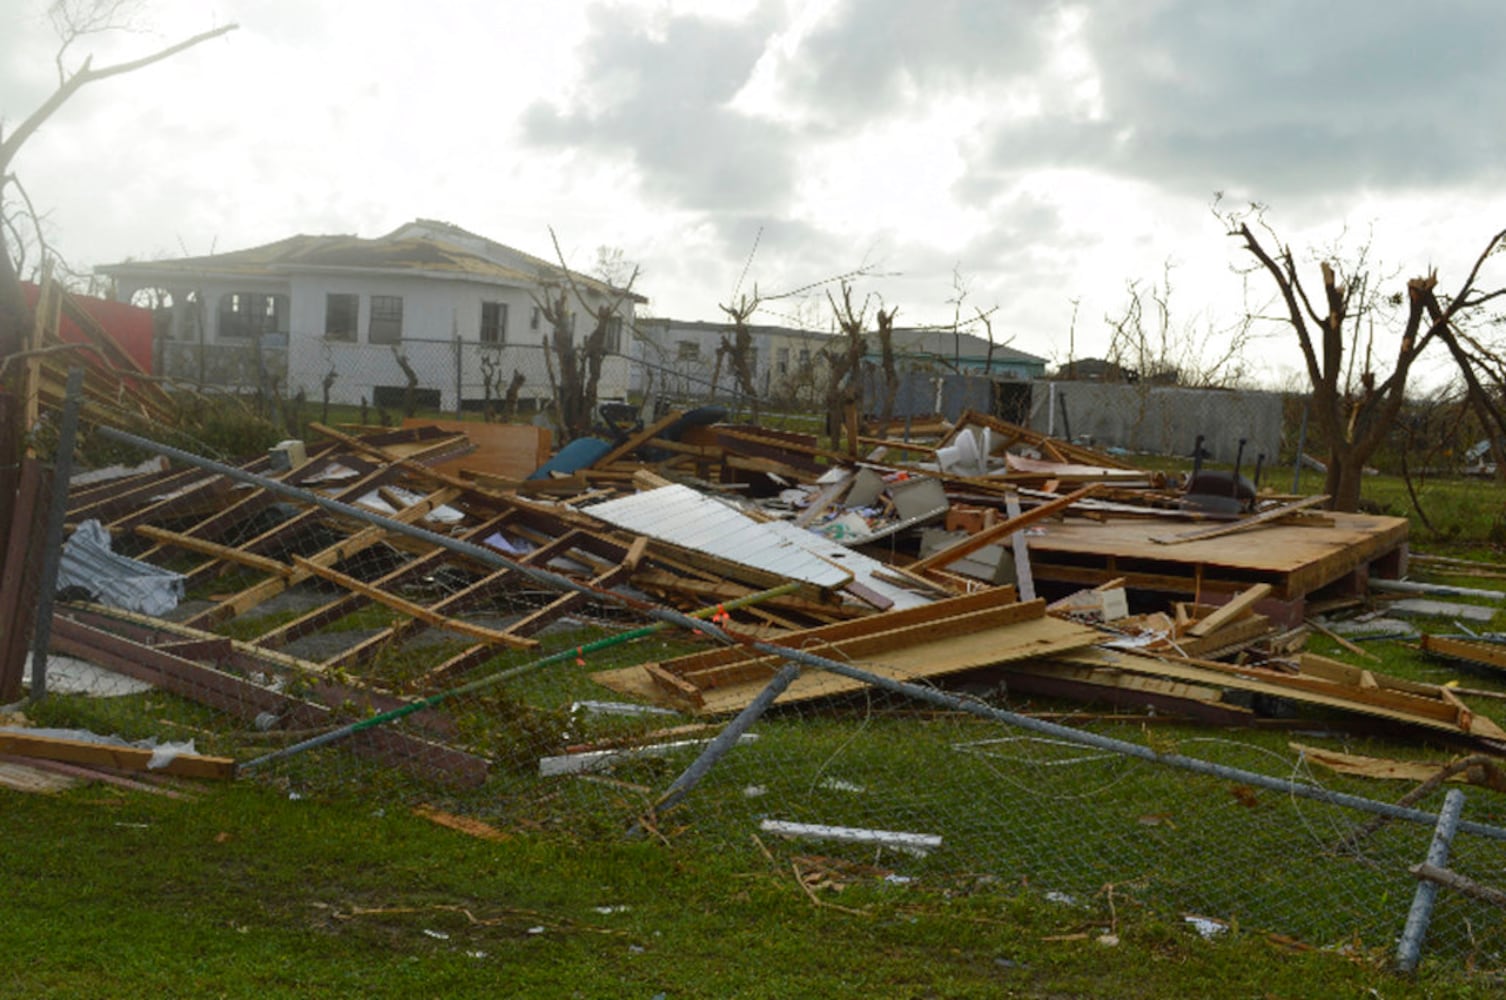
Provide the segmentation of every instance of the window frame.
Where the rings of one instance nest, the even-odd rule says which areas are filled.
[[[497,346],[505,346],[507,342],[507,328],[510,309],[508,303],[495,300],[484,300],[481,304],[481,312],[478,337],[480,343]],[[489,322],[488,311],[494,313]]]
[[[399,295],[373,294],[369,296],[369,311],[367,323],[367,342],[371,344],[394,344],[401,343],[403,339],[403,316],[404,304],[403,297]]]
[[[326,292],[324,331],[324,339],[331,341],[353,343],[358,340],[360,324],[360,297],[357,293]],[[333,308],[337,300],[349,309],[347,329],[333,329],[333,319],[337,312]]]

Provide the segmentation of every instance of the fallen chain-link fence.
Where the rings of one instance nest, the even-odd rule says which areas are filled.
[[[971,672],[959,683],[873,670],[873,663],[824,648],[791,649],[758,634],[738,602],[718,597],[716,575],[693,565],[663,565],[708,595],[699,608],[672,608],[622,585],[622,567],[646,557],[539,503],[490,506],[443,479],[420,490],[393,465],[315,446],[303,470],[228,466],[137,436],[100,427],[93,433],[172,462],[172,472],[72,491],[69,519],[103,523],[115,550],[175,575],[135,581],[137,611],[106,607],[89,590],[88,555],[81,581],[62,580],[43,697],[25,706],[33,725],[175,744],[155,751],[190,775],[214,770],[203,758],[233,761],[241,775],[304,797],[351,795],[464,815],[499,827],[561,832],[577,838],[684,838],[797,863],[816,855],[892,883],[1029,892],[1062,907],[1063,922],[1106,936],[1139,913],[1169,916],[1210,937],[1236,928],[1372,958],[1394,954],[1418,883],[1409,869],[1427,859],[1443,790],[1402,808],[1372,781],[1316,769],[1302,745],[1317,741],[1379,756],[1412,752],[1384,739],[1355,737],[1329,723],[1229,731],[1157,714],[1103,711],[1011,692],[1007,672]],[[781,702],[768,690],[735,718],[667,709],[600,681],[720,643],[754,644],[773,664],[756,678],[842,678],[844,691]],[[1424,953],[1486,970],[1502,969],[1506,926],[1500,906],[1445,887],[1433,905]],[[1506,853],[1498,793],[1471,789],[1446,867],[1486,885],[1499,880]],[[744,599],[796,611],[795,598],[777,586]]]

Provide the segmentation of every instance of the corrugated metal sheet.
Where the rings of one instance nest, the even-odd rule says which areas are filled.
[[[666,542],[821,587],[840,588],[853,579],[850,572],[795,543],[771,525],[759,523],[722,502],[677,483],[583,508],[587,513],[613,525]]]

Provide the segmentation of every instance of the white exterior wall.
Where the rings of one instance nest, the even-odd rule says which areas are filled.
[[[295,278],[292,297],[288,392],[303,389],[310,399],[322,399],[322,380],[332,368],[337,374],[330,396],[332,402],[352,404],[373,400],[376,386],[404,387],[407,381],[392,349],[397,346],[419,377],[420,388],[439,390],[443,410],[457,406],[457,364],[459,397],[472,401],[485,397],[485,377],[480,358],[487,352],[497,361],[499,385],[491,391],[497,398],[516,369],[526,377],[522,398],[547,398],[551,392],[542,344],[548,331],[541,316],[537,329],[531,325],[534,306],[532,290],[435,276],[301,275]],[[372,295],[397,295],[403,298],[402,344],[369,343],[370,304]],[[359,296],[356,342],[327,340],[324,335],[326,296],[335,292]],[[508,305],[505,344],[501,349],[480,346],[481,303],[493,301]],[[609,357],[603,367],[599,396],[604,400],[626,398],[629,364]],[[578,336],[589,334],[589,318],[582,309]],[[631,303],[624,303],[625,324],[631,323]]]
[[[330,402],[349,404],[371,403],[377,386],[405,387],[407,380],[392,352],[397,345],[419,377],[421,389],[438,389],[443,409],[454,409],[459,398],[480,401],[486,393],[482,354],[496,361],[499,384],[491,392],[498,398],[515,370],[525,374],[524,399],[548,399],[551,389],[542,345],[549,332],[542,316],[533,327],[534,288],[500,285],[437,274],[299,273],[290,278],[175,277],[171,280],[117,280],[117,297],[126,302],[141,288],[166,288],[178,301],[189,292],[197,293],[201,302],[205,346],[251,347],[249,339],[218,337],[218,313],[221,297],[235,292],[288,295],[287,394],[303,391],[310,400],[322,400],[324,376],[333,369],[338,375],[330,390]],[[371,296],[396,295],[403,298],[402,342],[398,345],[369,343]],[[354,342],[325,339],[326,296],[334,292],[358,296],[357,334]],[[602,401],[627,399],[632,364],[622,357],[606,358],[597,392]],[[508,308],[504,347],[499,349],[479,344],[482,302],[503,302]],[[590,309],[606,301],[597,293],[586,291],[587,307],[579,307],[577,337],[583,339],[591,331]],[[623,319],[623,351],[628,350],[634,305],[629,299],[618,307]],[[177,339],[196,344],[199,338],[181,335]]]

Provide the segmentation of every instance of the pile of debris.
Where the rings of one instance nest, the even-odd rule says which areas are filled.
[[[669,414],[615,440],[575,442],[551,457],[547,432],[535,426],[423,421],[398,430],[312,426],[313,435],[233,469],[183,457],[102,482],[77,480],[67,502],[71,548],[101,537],[193,593],[217,578],[237,583],[175,610],[132,605],[101,562],[81,556],[70,601],[56,611],[54,647],[270,728],[315,729],[336,724],[335,705],[370,713],[412,711],[404,728],[371,728],[359,752],[470,784],[483,781],[493,761],[464,743],[440,701],[501,652],[536,649],[540,632],[596,600],[641,616],[659,607],[711,617],[738,642],[591,675],[606,690],[681,712],[717,717],[741,710],[781,671],[780,648],[818,652],[897,680],[995,679],[1012,692],[1141,706],[1227,723],[1256,724],[1274,702],[1497,747],[1506,734],[1444,687],[1393,678],[1300,652],[1313,615],[1365,599],[1370,580],[1406,572],[1406,519],[1314,510],[1323,498],[1277,495],[1238,475],[1193,480],[1198,489],[1229,487],[1228,503],[1214,503],[1171,478],[983,414],[855,439],[863,455],[824,449],[813,435],[726,423],[718,410]],[[379,670],[385,652],[432,632],[465,639],[400,677]],[[297,587],[312,595],[300,613],[231,640],[222,629]],[[309,642],[346,617],[376,605],[391,613],[391,623],[334,648]],[[780,693],[779,703],[840,696],[862,682],[811,669]],[[18,663],[0,663],[0,691],[19,686]]]

